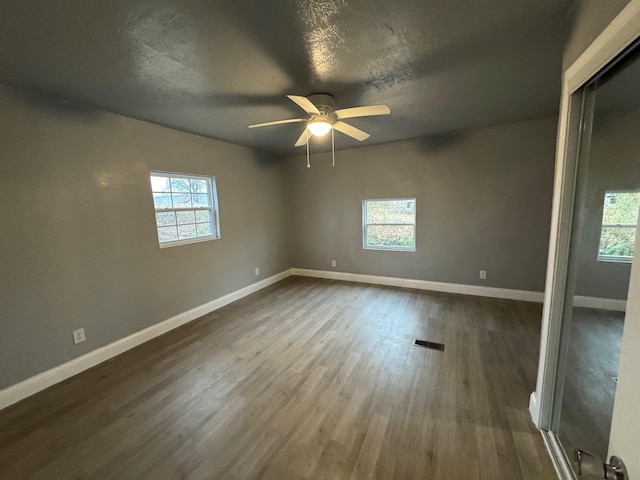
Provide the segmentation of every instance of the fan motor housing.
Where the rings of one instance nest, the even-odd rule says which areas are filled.
[[[313,94],[306,97],[316,106],[323,115],[331,116],[335,109],[335,100],[332,95],[319,93],[320,94]]]

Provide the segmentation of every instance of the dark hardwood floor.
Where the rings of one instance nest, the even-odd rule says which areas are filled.
[[[0,479],[306,479],[439,479],[482,480],[551,479],[556,477],[539,435],[529,420],[528,400],[535,383],[541,311],[537,304],[293,277],[195,321],[0,412]],[[412,345],[414,337],[445,343],[444,353]]]

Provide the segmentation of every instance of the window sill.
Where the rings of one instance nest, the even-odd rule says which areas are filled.
[[[168,248],[176,246],[184,245],[188,244],[205,242],[206,241],[216,240],[221,237],[209,236],[204,237],[199,237],[191,239],[180,240],[176,241],[160,243],[159,244],[160,249]]]
[[[403,252],[416,252],[416,248],[414,247],[405,248],[397,247],[381,247],[383,246],[378,247],[364,246],[363,249],[366,250],[382,251]]]
[[[619,263],[631,264],[633,260],[633,257],[620,256],[598,255],[597,260],[598,261],[600,262]]]

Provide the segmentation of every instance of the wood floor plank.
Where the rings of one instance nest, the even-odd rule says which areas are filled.
[[[437,478],[502,480],[556,478],[539,435],[528,419],[528,394],[534,389],[541,313],[539,304],[292,277],[169,333],[0,412],[0,478],[5,479],[260,479],[410,479]],[[445,343],[443,352],[412,345],[415,338]]]

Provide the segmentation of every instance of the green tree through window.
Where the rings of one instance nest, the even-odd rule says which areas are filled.
[[[640,203],[640,192],[617,192],[613,191],[606,193],[604,201],[602,223],[598,259],[606,261],[629,261],[633,258],[638,214]]]
[[[150,177],[152,193],[155,208],[158,239],[161,247],[179,245],[207,239],[219,238],[219,228],[215,184],[214,177],[161,172],[151,172]]]
[[[371,199],[363,201],[363,214],[364,248],[369,249],[398,250],[415,251],[416,198],[394,199],[375,200]]]

